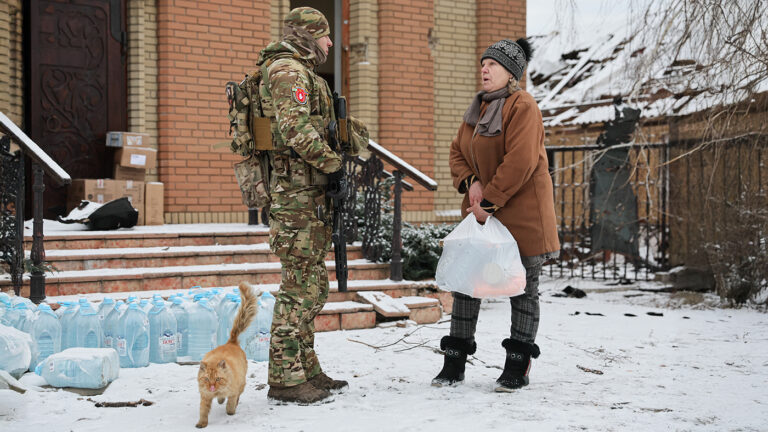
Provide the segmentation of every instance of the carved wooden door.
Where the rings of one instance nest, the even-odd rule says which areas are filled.
[[[127,123],[124,0],[38,0],[29,3],[26,9],[29,24],[26,30],[29,43],[28,82],[27,86],[28,104],[26,128],[31,138],[74,178],[100,178],[111,177],[113,151],[105,147],[105,133],[111,130],[125,130]],[[65,212],[66,190],[47,181],[44,199],[45,217],[52,218]]]

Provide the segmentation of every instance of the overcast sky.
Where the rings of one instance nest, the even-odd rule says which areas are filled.
[[[528,35],[544,34],[556,29],[568,32],[574,31],[581,32],[594,28],[600,28],[607,25],[611,27],[618,23],[626,23],[631,4],[639,5],[642,0],[547,0],[536,0],[527,2],[527,31]],[[570,5],[575,4],[575,9]]]

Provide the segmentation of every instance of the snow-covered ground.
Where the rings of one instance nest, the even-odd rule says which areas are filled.
[[[226,416],[223,406],[213,406],[208,431],[512,431],[551,431],[558,430],[621,431],[697,430],[710,431],[766,431],[768,420],[768,314],[756,310],[711,308],[714,298],[624,290],[587,280],[544,280],[542,287],[542,318],[538,340],[543,355],[532,366],[530,386],[511,394],[493,393],[493,386],[505,358],[499,342],[508,334],[509,304],[504,300],[484,301],[477,333],[478,350],[467,369],[465,384],[452,388],[432,388],[429,383],[443,363],[436,351],[440,338],[448,332],[447,316],[439,324],[324,333],[316,334],[316,348],[328,375],[348,379],[351,387],[328,403],[313,406],[273,405],[266,400],[266,363],[250,363],[247,388],[235,416]],[[172,364],[120,370],[120,378],[92,400],[109,402],[147,400],[155,404],[133,408],[98,408],[86,397],[64,391],[29,391],[22,395],[9,390],[0,390],[0,431],[192,431],[198,416],[197,367]],[[583,299],[552,297],[567,285],[593,290]],[[32,385],[35,377],[26,375],[21,381]]]

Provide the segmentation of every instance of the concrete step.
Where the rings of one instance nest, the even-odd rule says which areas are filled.
[[[150,267],[115,269],[101,269],[77,271],[63,271],[46,275],[46,294],[51,296],[93,293],[103,293],[174,289],[187,289],[192,286],[211,287],[237,285],[243,280],[255,285],[280,283],[281,277],[281,266],[279,262],[202,265],[196,266]],[[373,263],[360,259],[348,261],[349,280],[382,279],[388,277],[390,269],[388,263]],[[0,275],[0,291],[9,291],[11,287],[10,275]],[[330,280],[335,280],[335,262],[326,260],[326,266]],[[29,297],[29,274],[24,279],[21,295]]]
[[[54,250],[46,251],[46,261],[60,271],[78,271],[100,269],[155,267],[200,266],[201,265],[278,262],[278,257],[271,253],[268,243],[259,243],[250,245],[241,244],[229,245],[195,246],[172,246],[156,247]],[[362,251],[360,245],[347,245],[347,252],[348,260],[355,260],[362,259]],[[333,249],[325,259],[333,260]]]
[[[230,224],[188,224],[149,226],[138,226],[128,229],[122,229],[110,231],[73,231],[71,226],[61,227],[47,220],[44,231],[44,247],[46,251],[55,250],[117,248],[163,247],[253,244],[268,242],[269,228],[262,225]],[[32,246],[32,234],[31,225],[28,221],[25,226],[24,248],[29,251]]]
[[[396,297],[387,301],[394,301],[407,306],[410,312],[401,315],[399,319],[409,319],[418,323],[435,323],[442,317],[442,311],[450,311],[452,297],[449,293],[438,290],[434,283],[406,281],[395,282],[390,280],[349,280],[348,293],[338,293],[336,281],[330,281],[330,292],[329,300],[315,319],[315,331],[326,331],[362,329],[375,327],[378,322],[384,321],[381,315],[376,312],[376,306],[362,299],[358,301],[342,300],[331,300],[336,295],[356,295],[373,292],[375,298],[384,299],[383,289]],[[55,309],[61,301],[75,301],[80,297],[85,297],[94,302],[100,301],[105,297],[110,297],[116,300],[126,300],[129,295],[134,295],[140,298],[150,298],[156,293],[165,298],[178,292],[187,293],[183,290],[156,290],[132,292],[96,293],[50,296],[45,300]],[[279,284],[265,284],[258,286],[258,289],[276,292],[279,288]],[[219,287],[230,293],[234,286]],[[441,301],[449,302],[442,306]]]

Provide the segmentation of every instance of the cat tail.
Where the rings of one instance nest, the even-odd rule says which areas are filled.
[[[257,296],[253,293],[252,288],[247,282],[240,282],[239,290],[242,301],[238,310],[230,333],[230,337],[227,343],[239,344],[239,335],[248,328],[254,317],[257,311]]]

